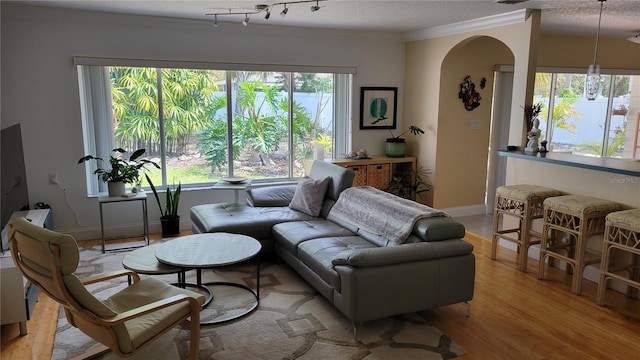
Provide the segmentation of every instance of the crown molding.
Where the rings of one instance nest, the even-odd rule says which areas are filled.
[[[405,41],[413,41],[437,38],[457,34],[474,31],[501,26],[516,24],[525,22],[529,16],[529,9],[523,9],[507,13],[489,16],[471,20],[450,24],[407,33],[405,35]]]

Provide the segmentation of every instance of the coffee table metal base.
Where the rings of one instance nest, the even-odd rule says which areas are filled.
[[[260,260],[259,253],[256,257],[256,291],[243,284],[231,282],[218,281],[203,283],[201,281],[201,269],[197,269],[197,284],[192,285],[205,287],[211,294],[211,300],[208,300],[203,306],[204,309],[211,301],[215,300],[215,295],[209,286],[227,286],[239,288],[248,291],[255,299],[255,303],[249,308],[242,312],[229,317],[208,321],[202,321],[201,319],[200,325],[214,325],[229,322],[245,316],[253,312],[258,308],[260,300],[259,289],[260,291]]]

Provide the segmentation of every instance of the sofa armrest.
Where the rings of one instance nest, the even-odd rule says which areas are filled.
[[[423,241],[430,242],[461,238],[465,237],[465,228],[463,224],[449,217],[432,217],[421,219],[415,223],[412,233]]]
[[[247,195],[247,204],[253,207],[275,207],[288,206],[292,199],[296,189],[296,185],[281,185],[277,186],[273,186],[249,189],[246,193]]]
[[[434,242],[423,242],[384,247],[355,249],[351,249],[343,251],[337,254],[332,261],[333,266],[342,265],[347,265],[355,267],[372,267],[403,263],[456,256],[464,255],[473,252],[473,246],[469,243],[461,239],[452,239]]]

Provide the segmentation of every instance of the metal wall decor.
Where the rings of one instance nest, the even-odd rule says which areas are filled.
[[[470,80],[470,76],[468,74],[460,85],[460,90],[458,96],[462,101],[466,110],[471,111],[480,106],[480,102],[481,98],[480,94],[476,90],[476,85]]]

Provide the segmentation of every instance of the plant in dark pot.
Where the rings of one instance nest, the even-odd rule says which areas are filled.
[[[384,190],[400,197],[412,200],[417,201],[423,193],[431,190],[433,186],[427,182],[426,178],[427,172],[424,168],[420,167],[420,168],[394,174],[388,185]]]
[[[166,189],[165,206],[162,206],[159,195],[155,186],[147,174],[144,175],[152,190],[159,207],[161,215],[160,220],[161,220],[162,234],[164,236],[174,235],[179,234],[180,217],[178,214],[178,210],[181,192],[181,186],[180,182],[173,191],[168,185]]]
[[[418,136],[424,134],[423,130],[417,126],[411,125],[408,129],[401,133],[400,135],[396,136],[393,133],[390,128],[389,131],[392,136],[386,139],[385,148],[385,152],[387,156],[392,157],[404,157],[406,152],[406,139],[401,137],[408,132],[410,132],[414,135]],[[386,118],[381,118],[374,121],[373,124],[386,120]]]
[[[123,159],[123,154],[128,152],[121,148],[117,148],[112,150],[113,155],[110,156],[109,161],[110,168],[100,167],[99,164],[104,161],[102,158],[91,155],[86,155],[78,160],[78,164],[91,160],[95,160],[99,166],[94,172],[100,179],[108,184],[109,196],[121,196],[125,194],[125,184],[134,184],[138,182],[140,178],[140,170],[144,170],[146,165],[152,165],[159,169],[159,165],[151,160],[140,158],[147,150],[143,148],[135,151],[130,155],[129,160]]]

